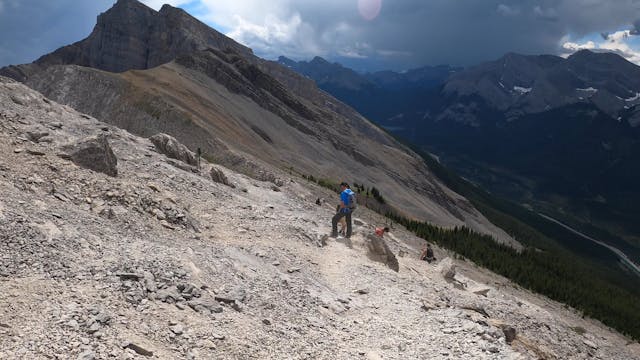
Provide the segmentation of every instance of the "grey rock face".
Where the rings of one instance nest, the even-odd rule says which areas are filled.
[[[64,63],[96,68],[112,72],[121,72],[132,69],[147,69],[170,61],[179,55],[208,47],[229,48],[244,54],[250,54],[251,50],[210,28],[180,9],[165,5],[157,12],[136,0],[119,0],[112,8],[99,16],[95,27],[87,39],[61,48],[50,54],[42,57],[35,62],[35,66],[42,67]],[[20,75],[21,69],[3,69],[3,75]]]
[[[228,186],[232,186],[228,179],[222,170],[212,167],[210,171],[210,173],[211,179],[215,182],[223,184]]]
[[[195,154],[173,137],[169,135],[161,133],[148,138],[155,146],[158,151],[168,156],[168,157],[182,161],[190,165],[195,166],[197,165],[197,160]]]
[[[368,256],[375,261],[379,261],[385,263],[388,267],[397,272],[399,271],[399,264],[397,259],[386,243],[383,238],[377,236],[370,233],[367,237],[367,245],[369,252]]]
[[[117,159],[107,140],[106,136],[101,135],[86,138],[75,144],[63,147],[63,150],[67,152],[69,159],[79,166],[99,172],[102,172],[113,177],[117,176]],[[67,157],[66,154],[62,157]]]

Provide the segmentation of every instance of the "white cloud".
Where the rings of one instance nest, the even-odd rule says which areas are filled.
[[[640,64],[640,52],[636,50],[631,48],[627,43],[628,39],[633,36],[629,30],[624,30],[609,34],[603,43],[599,44],[599,48],[601,49],[619,53],[620,55],[624,57],[628,60],[637,64]]]
[[[175,6],[182,6],[193,12],[198,18],[253,49],[257,55],[268,58],[285,55],[298,60],[321,56],[338,61],[342,57],[376,59],[388,67],[405,68],[429,64],[446,63],[456,65],[468,65],[496,58],[510,51],[533,54],[571,52],[581,48],[590,48],[592,44],[575,42],[563,46],[570,39],[560,40],[568,33],[575,39],[595,33],[619,28],[640,18],[640,0],[613,1],[609,0],[425,0],[382,0],[378,16],[369,22],[363,18],[358,8],[365,0],[327,0],[320,1],[302,0],[143,0],[147,4],[157,9],[165,2]],[[370,49],[359,48],[358,43],[370,44]],[[593,47],[599,48],[597,39]],[[377,4],[378,0],[366,0]]]
[[[581,44],[573,42],[565,42],[562,46],[563,48],[571,53],[580,50],[584,49],[615,52],[625,58],[629,61],[640,65],[640,51],[634,49],[627,43],[631,36],[635,36],[633,30],[622,30],[624,31],[619,31],[609,34],[603,34],[603,41],[596,43],[593,41],[589,41],[585,43]]]
[[[358,37],[364,33],[356,26],[360,17],[356,3],[350,4],[340,0],[327,0],[320,2],[299,2],[295,0],[238,0],[234,1],[200,0],[201,6],[205,10],[201,19],[211,24],[215,24],[226,31],[226,35],[252,48],[258,55],[268,58],[275,58],[282,54],[297,59],[306,59],[316,56],[348,56],[352,58],[366,58],[371,51],[362,47],[362,41]]]
[[[574,52],[577,51],[587,49],[591,50],[596,48],[596,44],[592,40],[587,42],[583,44],[579,44],[574,42],[564,42],[562,45],[563,49]]]
[[[253,48],[259,55],[271,58],[284,54],[291,57],[298,58],[305,58],[311,55],[325,55],[326,51],[317,42],[315,31],[308,23],[303,22],[300,14],[295,13],[284,19],[280,18],[273,14],[269,14],[265,15],[265,20],[260,22],[254,22],[236,13],[231,21],[233,25],[227,35],[237,41]]]

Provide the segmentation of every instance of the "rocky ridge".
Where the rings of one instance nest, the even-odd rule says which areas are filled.
[[[198,359],[261,358],[404,359],[408,358],[503,359],[569,358],[640,359],[640,345],[553,302],[518,289],[501,278],[463,262],[450,260],[451,255],[437,248],[438,266],[430,266],[416,259],[422,242],[396,226],[386,238],[386,248],[395,254],[399,272],[369,258],[367,236],[382,219],[364,209],[357,210],[355,234],[348,245],[325,237],[334,204],[314,205],[315,199],[336,196],[291,176],[276,192],[272,185],[205,162],[201,170],[159,153],[151,142],[60,105],[18,83],[0,77],[0,185],[4,193],[0,205],[0,305],[0,358],[60,358],[83,359],[120,358]],[[63,152],[96,137],[105,139],[118,160],[116,177],[77,165]],[[223,173],[235,188],[211,180],[211,167]]]
[[[495,61],[484,63],[454,74],[443,86],[442,95],[450,106],[433,115],[439,120],[445,119],[456,121],[456,114],[474,117],[472,121],[475,125],[484,120],[480,117],[476,118],[479,106],[473,100],[482,100],[491,108],[502,113],[511,121],[529,114],[539,113],[575,104],[591,104],[614,119],[623,120],[635,127],[640,121],[634,108],[640,103],[640,83],[638,79],[640,68],[614,53],[595,53],[585,49],[572,55],[566,59],[550,55],[528,56],[511,53]]]

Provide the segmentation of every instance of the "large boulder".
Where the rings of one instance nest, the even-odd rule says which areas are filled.
[[[377,236],[372,234],[368,234],[367,239],[368,257],[373,260],[381,262],[387,265],[388,267],[397,272],[399,271],[399,264],[397,259],[386,243],[383,238]]]
[[[456,273],[456,266],[451,258],[447,257],[440,262],[440,264],[438,264],[437,271],[440,272],[444,279],[448,281],[452,281],[455,279]]]
[[[67,145],[63,147],[64,154],[61,154],[61,157],[71,160],[77,165],[91,170],[104,173],[110,176],[117,176],[117,159],[110,146],[105,135],[101,135],[93,136],[83,139],[74,144]]]
[[[149,138],[149,139],[160,153],[164,154],[168,157],[179,160],[190,165],[195,166],[199,165],[195,154],[173,137],[163,133],[159,133]]]
[[[234,187],[229,181],[227,177],[222,170],[219,169],[215,167],[212,167],[210,171],[210,176],[213,181],[219,183],[232,187]]]

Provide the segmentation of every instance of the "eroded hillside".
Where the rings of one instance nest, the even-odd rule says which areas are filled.
[[[358,209],[355,232],[350,244],[325,238],[334,203],[317,206],[314,199],[336,196],[292,176],[278,185],[253,179],[216,165],[203,164],[202,171],[159,153],[151,142],[52,101],[18,83],[0,77],[0,186],[4,195],[0,203],[0,305],[0,359],[82,358],[227,359],[231,358],[386,359],[429,358],[481,359],[578,358],[623,359],[640,358],[639,345],[550,301],[515,288],[505,280],[466,263],[455,263],[445,251],[436,249],[439,265],[429,265],[416,259],[422,242],[398,227],[385,240],[399,263],[399,273],[374,260],[367,236],[383,220],[364,209]],[[105,139],[117,160],[86,149],[104,149]]]

